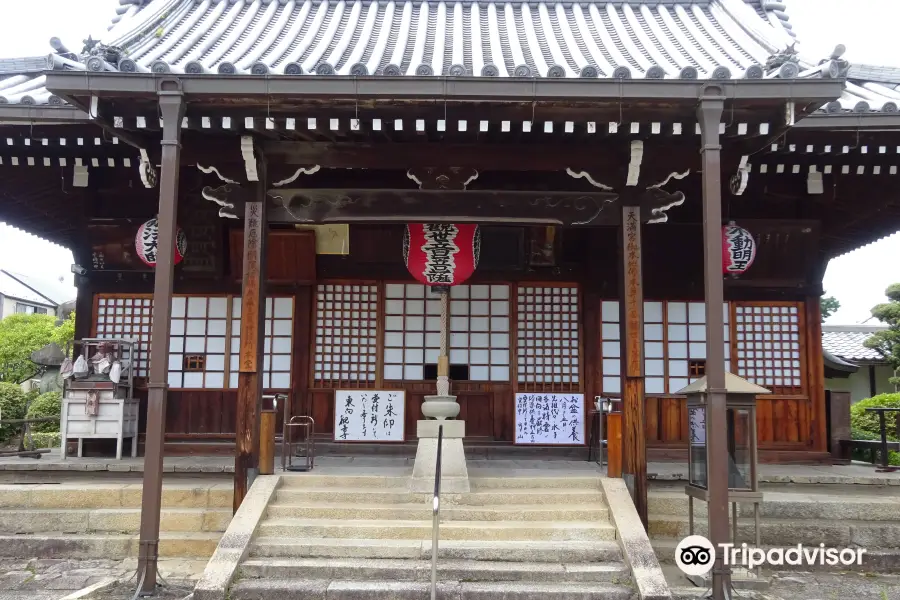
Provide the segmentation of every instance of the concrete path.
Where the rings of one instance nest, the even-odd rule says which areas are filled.
[[[830,466],[814,465],[760,465],[760,480],[764,483],[792,483],[900,485],[900,473],[876,473],[873,467],[865,463]],[[110,458],[69,458],[63,462],[57,452],[36,460],[16,457],[0,457],[0,472],[44,472],[63,471],[86,472],[143,472],[143,458],[124,458],[120,461]],[[345,473],[364,472],[369,474],[405,474],[411,471],[415,459],[395,456],[355,457],[322,456],[316,459],[315,473]],[[552,459],[547,460],[469,459],[468,464],[470,470],[484,470],[508,472],[537,470],[556,473],[573,472],[606,472],[593,462]],[[234,473],[234,461],[233,457],[165,457],[164,471],[170,473]],[[668,463],[653,462],[648,464],[648,474],[651,479],[671,481],[687,481],[687,464],[678,462]]]

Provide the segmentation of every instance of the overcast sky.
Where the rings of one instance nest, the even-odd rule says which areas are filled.
[[[840,42],[847,47],[846,58],[852,62],[900,65],[896,27],[900,19],[900,0],[786,0],[788,14],[801,41],[799,48],[810,57],[824,57]],[[28,2],[0,0],[2,15],[0,22],[0,56],[16,56],[41,55],[49,52],[48,38],[58,35],[74,52],[81,49],[81,41],[91,34],[95,38],[102,37],[118,4],[118,0],[32,0]],[[884,300],[883,291],[889,284],[900,281],[900,233],[832,261],[825,276],[826,292],[841,301],[841,310],[830,319],[830,323],[851,324],[866,321],[873,305]],[[51,280],[65,275],[70,281],[71,252],[6,226],[0,226],[0,267],[28,273]]]

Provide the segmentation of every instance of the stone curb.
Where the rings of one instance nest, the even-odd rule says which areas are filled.
[[[225,600],[230,585],[242,560],[246,557],[250,543],[264,515],[265,511],[281,482],[281,475],[265,475],[257,477],[240,507],[230,522],[194,591],[194,600]]]
[[[870,476],[828,475],[793,475],[759,474],[759,482],[765,484],[783,484],[787,483],[800,484],[814,484],[818,485],[825,484],[895,486],[900,486],[900,477],[886,477],[874,475]],[[651,473],[647,477],[648,481],[673,482],[688,482],[688,473]]]
[[[665,577],[648,536],[633,504],[632,499],[622,479],[614,479],[603,477],[600,481],[609,508],[610,518],[617,531],[617,539],[625,562],[630,567],[640,600],[673,600]]]
[[[59,599],[62,600],[85,600],[94,597],[94,594],[105,590],[112,587],[117,583],[117,579],[113,578],[108,578],[101,581],[65,596]]]

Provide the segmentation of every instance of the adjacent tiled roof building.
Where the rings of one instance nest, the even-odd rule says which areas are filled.
[[[89,39],[80,53],[73,52],[56,39],[51,42],[56,51],[47,58],[0,61],[0,103],[47,104],[62,103],[45,90],[41,68],[106,71],[275,76],[413,76],[698,79],[844,77],[848,66],[837,51],[833,57],[803,57],[792,51],[796,37],[782,2],[771,0],[636,0],[609,2],[594,0],[567,3],[484,0],[124,0],[112,27],[100,42]],[[826,108],[827,112],[897,112],[900,92],[883,80],[864,81],[871,68],[858,70],[862,79],[850,82],[843,97]]]
[[[842,325],[838,326],[823,326],[823,349],[832,355],[844,360],[854,362],[883,362],[881,355],[876,351],[865,346],[864,342],[874,333],[885,329],[885,326]]]

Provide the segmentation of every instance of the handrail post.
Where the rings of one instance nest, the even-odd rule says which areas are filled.
[[[436,600],[437,568],[439,529],[440,495],[441,471],[442,442],[443,438],[443,425],[438,425],[438,436],[436,456],[435,477],[433,500],[433,523],[432,546],[431,585],[431,600]]]

